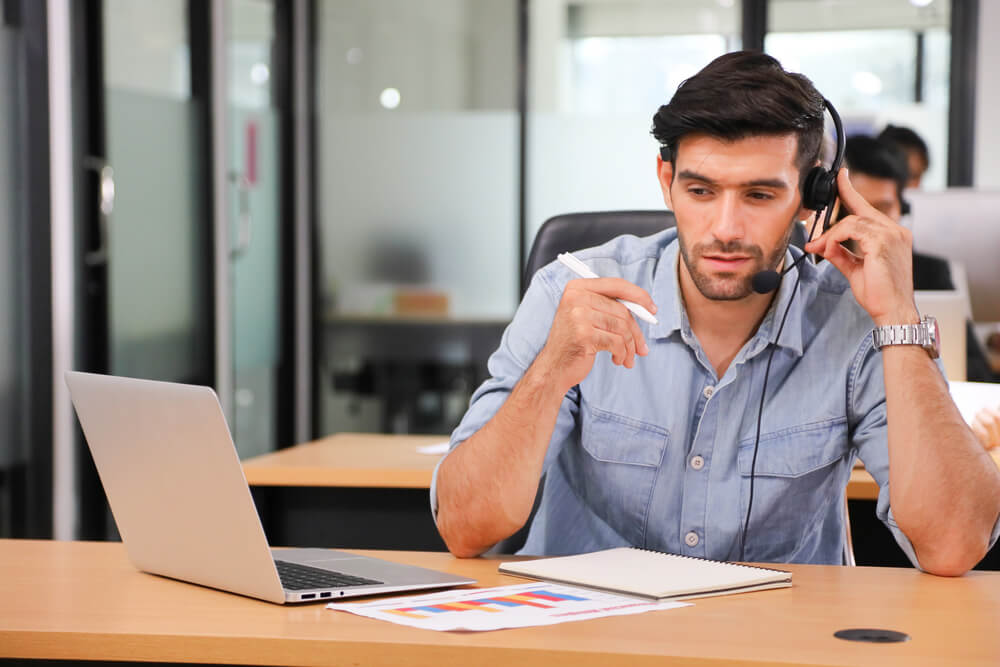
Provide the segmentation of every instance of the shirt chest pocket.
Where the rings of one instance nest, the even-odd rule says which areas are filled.
[[[848,457],[849,448],[846,419],[837,419],[781,430],[761,437],[754,466],[754,439],[741,441],[738,456],[738,464],[741,477],[741,507],[745,514],[749,501],[751,470],[754,480],[752,513],[746,539],[746,558],[752,560],[787,560],[802,544],[804,539],[815,530],[830,529],[830,523],[841,515],[840,501],[846,484],[845,473],[837,464]]]
[[[669,439],[669,433],[660,426],[590,406],[585,405],[582,411],[581,446],[575,456],[569,457],[570,478],[578,494],[594,512],[632,544],[643,544],[650,498]]]

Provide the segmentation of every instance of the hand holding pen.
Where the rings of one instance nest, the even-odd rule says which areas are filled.
[[[558,255],[557,259],[566,266],[575,272],[581,278],[591,279],[600,278],[589,267],[571,253],[567,252]],[[645,308],[637,303],[622,299],[616,299],[621,303],[638,317],[643,320],[651,324],[658,324],[658,320]]]
[[[634,366],[636,356],[646,356],[649,349],[641,330],[632,313],[648,321],[657,322],[652,314],[656,309],[649,294],[641,288],[621,278],[600,278],[574,257],[561,255],[559,260],[586,279],[569,281],[564,290],[545,345],[536,359],[546,377],[564,392],[583,381],[591,370],[598,352],[605,351],[609,353],[614,364],[630,368]]]

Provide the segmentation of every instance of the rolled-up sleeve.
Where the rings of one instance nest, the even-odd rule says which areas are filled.
[[[848,388],[849,405],[853,413],[851,422],[856,424],[851,438],[868,472],[872,475],[879,487],[876,511],[877,516],[888,528],[896,541],[914,566],[922,570],[912,544],[909,539],[896,523],[890,503],[888,438],[884,378],[881,354],[874,348],[870,335],[866,337],[858,352]],[[1000,536],[1000,516],[992,529],[989,545],[991,549]],[[943,364],[938,360],[938,366],[944,376]]]
[[[513,319],[503,333],[499,347],[488,359],[489,378],[473,393],[469,408],[458,426],[451,435],[449,450],[434,469],[430,491],[431,510],[436,523],[438,510],[437,495],[437,479],[441,464],[447,456],[481,428],[496,414],[545,344],[563,288],[543,268],[534,277]],[[574,427],[577,401],[575,388],[564,397],[551,442],[561,443]],[[551,445],[546,455],[546,467],[555,454]]]
[[[895,522],[890,504],[888,437],[884,375],[881,354],[874,348],[870,336],[865,336],[855,358],[848,386],[848,405],[851,412],[850,419],[853,426],[852,441],[867,471],[872,475],[879,487],[876,509],[876,515],[889,529],[897,543],[915,567],[920,568],[912,543]]]

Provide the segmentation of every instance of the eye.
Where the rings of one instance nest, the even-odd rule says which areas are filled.
[[[710,194],[710,190],[704,187],[698,186],[692,186],[687,189],[687,192],[691,195],[697,197],[701,197]]]
[[[773,194],[769,192],[763,191],[752,191],[747,195],[752,199],[760,201],[769,201],[775,198]]]

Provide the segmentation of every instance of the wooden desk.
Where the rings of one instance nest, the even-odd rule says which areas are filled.
[[[243,469],[250,485],[269,541],[274,544],[303,546],[444,551],[445,545],[439,536],[430,512],[429,491],[433,470],[441,456],[417,453],[417,447],[448,441],[448,436],[390,435],[343,433],[243,461]]]
[[[417,447],[449,441],[449,436],[401,435],[388,435],[353,433],[343,433],[246,460],[242,465],[250,486],[301,486],[324,487],[405,488],[429,490],[433,470],[441,456],[418,453]]]
[[[432,667],[467,665],[650,665],[654,664],[721,665],[1000,665],[1000,634],[995,631],[1000,612],[1000,573],[973,572],[959,579],[940,578],[905,569],[791,565],[793,588],[697,600],[693,607],[540,627],[480,633],[440,633],[399,626],[325,609],[322,604],[284,607],[137,572],[118,543],[0,541],[0,659],[110,660],[285,665],[425,665]],[[383,552],[378,556],[474,577],[483,587],[524,581],[498,574],[494,559],[456,560],[445,553]],[[847,642],[832,637],[836,630],[853,627],[896,629],[912,636],[910,642],[888,645]]]

